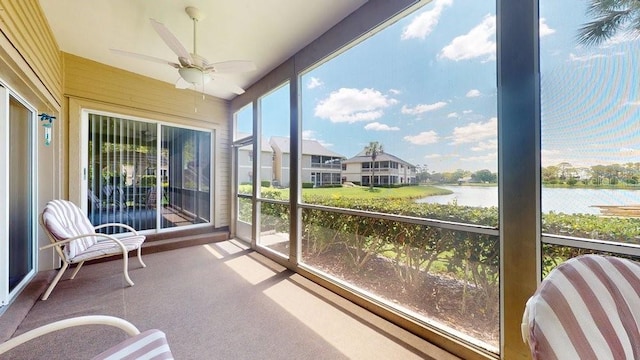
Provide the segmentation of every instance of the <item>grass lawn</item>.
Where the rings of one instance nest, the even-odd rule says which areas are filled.
[[[368,187],[359,187],[324,188],[302,189],[303,196],[310,195],[314,196],[339,197],[350,199],[375,199],[379,198],[410,199],[415,199],[435,195],[444,195],[452,193],[451,191],[431,186],[409,186],[397,188],[379,188],[375,187],[371,189]]]
[[[409,186],[397,188],[372,188],[361,186],[355,186],[353,187],[325,188],[310,188],[302,189],[303,198],[307,196],[352,199],[417,199],[435,195],[443,195],[450,194],[452,191],[431,186]],[[289,189],[261,188],[264,195],[269,192],[280,192],[281,199],[288,199]]]

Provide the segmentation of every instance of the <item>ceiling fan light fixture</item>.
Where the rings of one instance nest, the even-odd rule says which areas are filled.
[[[211,79],[210,75],[205,73],[197,68],[180,68],[178,70],[181,77],[186,81],[192,84],[196,85],[200,85],[208,83]]]

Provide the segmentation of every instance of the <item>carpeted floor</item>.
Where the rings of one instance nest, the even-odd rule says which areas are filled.
[[[130,275],[136,286],[125,287],[119,260],[85,266],[74,280],[68,280],[71,270],[67,272],[47,301],[36,301],[17,329],[15,335],[54,321],[80,315],[114,315],[130,321],[142,331],[155,328],[165,331],[175,359],[455,359],[449,354],[381,319],[250,250],[243,243],[232,240],[219,243],[197,246],[142,256],[148,268],[141,268],[135,257],[130,259]],[[121,331],[103,326],[90,326],[61,331],[36,339],[5,354],[4,359],[87,359],[125,338]]]

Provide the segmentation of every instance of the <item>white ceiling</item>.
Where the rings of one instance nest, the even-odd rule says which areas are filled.
[[[168,65],[115,54],[109,49],[117,49],[177,62],[177,57],[158,35],[148,20],[153,18],[166,26],[188,51],[193,52],[193,23],[184,10],[187,6],[193,6],[201,10],[206,17],[197,24],[197,52],[211,63],[232,60],[252,60],[258,69],[249,73],[229,74],[224,78],[245,89],[365,3],[368,0],[99,0],[40,0],[41,5],[62,51],[139,74],[174,84],[179,77],[177,70]],[[205,86],[206,94],[230,100],[235,94],[216,87],[215,80]]]

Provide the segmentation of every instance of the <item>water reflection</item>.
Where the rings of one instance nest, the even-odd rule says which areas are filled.
[[[640,190],[608,189],[581,189],[559,188],[541,188],[542,212],[547,213],[551,211],[571,214],[576,213],[601,215],[598,205],[635,205],[640,204]],[[420,203],[430,203],[449,204],[455,201],[458,205],[487,207],[498,206],[498,188],[481,186],[438,186],[452,191],[454,193],[447,195],[433,196],[417,200]]]

